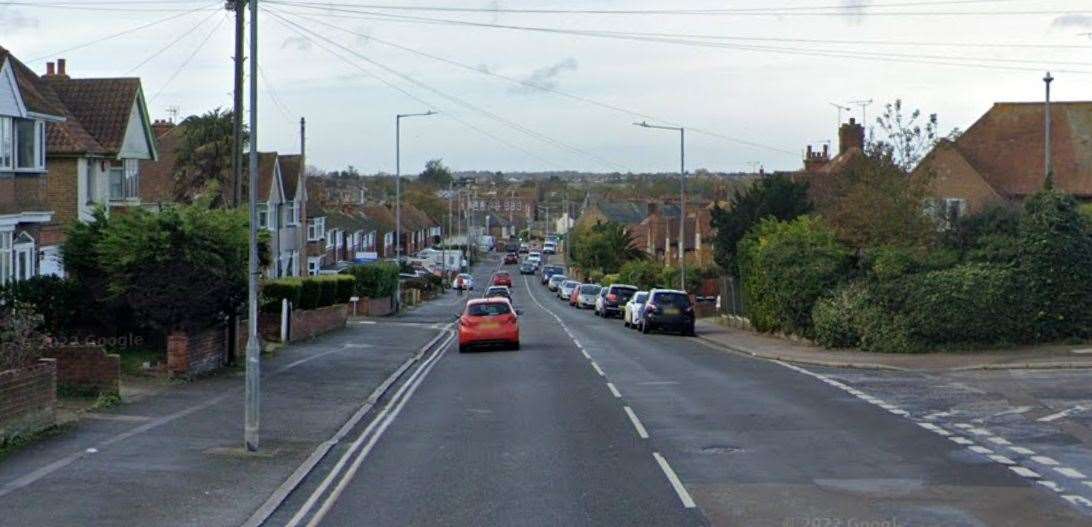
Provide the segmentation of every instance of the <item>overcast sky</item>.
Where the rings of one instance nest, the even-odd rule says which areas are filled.
[[[485,75],[485,71],[761,146],[754,146],[696,132],[687,135],[687,169],[748,170],[757,162],[769,170],[799,168],[802,148],[836,138],[837,103],[871,99],[870,122],[885,103],[901,97],[907,106],[938,113],[942,129],[966,128],[995,101],[1042,100],[1044,69],[1054,69],[1056,100],[1092,99],[1092,41],[1080,33],[1092,31],[1092,0],[872,0],[605,1],[473,0],[329,0],[344,7],[316,10],[261,2],[334,43],[309,35],[310,42],[266,13],[260,16],[259,148],[298,152],[297,119],[308,118],[308,163],[331,170],[352,164],[364,172],[394,171],[394,114],[434,110],[441,115],[403,121],[403,173],[419,172],[427,159],[439,157],[456,169],[515,170],[669,171],[678,170],[678,134],[634,127],[635,116]],[[231,105],[233,21],[221,8],[196,11],[119,37],[70,50],[118,32],[199,7],[224,4],[191,0],[47,0],[94,9],[75,10],[22,5],[48,1],[34,0],[0,7],[0,43],[41,73],[47,58],[67,57],[69,74],[76,77],[141,76],[153,118],[166,118],[173,106],[184,116]],[[365,4],[516,9],[637,10],[786,8],[781,14],[578,14],[386,10],[389,14],[490,24],[595,31],[674,33],[771,40],[709,40],[720,47],[696,46],[384,18],[345,10],[376,11]],[[472,67],[474,72],[390,46],[394,43]],[[954,45],[879,45],[875,40]],[[871,41],[847,44],[810,42],[806,40]],[[408,92],[422,102],[375,79],[375,75]],[[742,49],[738,46],[777,48],[776,52]],[[999,42],[1023,47],[976,47]],[[940,64],[972,61],[978,67]],[[315,0],[283,0],[289,3],[322,3]],[[318,44],[337,52],[350,62],[337,58]],[[821,14],[806,14],[814,6],[822,6]]]

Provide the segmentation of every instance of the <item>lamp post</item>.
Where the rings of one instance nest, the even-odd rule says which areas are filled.
[[[401,231],[401,198],[400,183],[401,179],[400,164],[400,123],[403,118],[435,115],[437,112],[430,110],[423,113],[401,114],[396,115],[396,201],[395,205],[396,211],[396,227],[394,235],[394,241],[396,248],[396,264],[398,265],[400,274],[402,255],[402,249],[400,237]],[[399,278],[396,294],[396,304],[399,311],[401,306],[401,282]]]
[[[685,128],[683,127],[652,125],[644,121],[633,124],[644,128],[657,129],[676,131],[680,132],[680,218],[678,248],[678,257],[680,269],[680,290],[686,291],[685,245],[686,196],[685,173]]]

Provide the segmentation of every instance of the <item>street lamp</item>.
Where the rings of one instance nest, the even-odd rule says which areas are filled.
[[[401,179],[400,164],[400,123],[403,118],[435,115],[437,112],[430,110],[423,113],[401,114],[396,115],[396,201],[395,205],[396,211],[396,229],[394,235],[394,241],[396,248],[396,263],[399,267],[399,273],[400,273],[402,258],[402,249],[400,237],[401,231],[401,198],[400,183]],[[401,305],[401,282],[399,278],[396,294],[397,307],[400,309]]]
[[[652,125],[642,120],[642,122],[632,124],[645,128],[678,131],[680,134],[680,223],[679,228],[678,255],[680,270],[680,290],[686,291],[685,246],[685,226],[686,212],[685,203],[686,196],[685,173],[685,128],[683,127]]]

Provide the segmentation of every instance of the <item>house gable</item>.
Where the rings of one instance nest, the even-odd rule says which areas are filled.
[[[119,158],[154,160],[158,158],[150,122],[144,103],[142,94],[138,93],[130,110],[127,124],[118,155]]]
[[[1001,202],[1004,198],[970,163],[951,142],[943,141],[935,147],[910,175],[913,179],[931,178],[930,187],[931,194],[938,199],[956,198],[965,200],[967,204],[967,212],[973,214],[982,211],[991,204]]]
[[[27,117],[27,111],[22,99],[16,78],[12,67],[9,60],[5,58],[0,69],[0,115],[23,117]]]

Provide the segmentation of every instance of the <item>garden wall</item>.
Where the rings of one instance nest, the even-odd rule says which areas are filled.
[[[56,387],[56,361],[52,359],[41,359],[36,363],[27,367],[0,372],[0,443],[16,436],[30,434],[55,425]]]
[[[208,373],[219,368],[225,364],[227,349],[227,328],[222,325],[208,329],[187,332],[179,331],[173,332],[168,335],[167,349],[167,365],[169,376],[176,377],[189,378]]]
[[[345,328],[351,306],[343,304],[334,305],[308,310],[295,309],[291,311],[290,328],[288,341],[292,342],[308,339],[336,329]],[[259,330],[264,340],[275,342],[281,342],[280,331],[281,318],[280,313],[262,313],[259,318]],[[366,305],[363,300],[358,307],[358,315],[360,307]]]
[[[72,393],[82,395],[119,394],[120,356],[113,354],[107,354],[103,348],[98,346],[60,346],[45,349],[43,353],[45,357],[56,359],[56,380],[58,389],[63,393]]]

